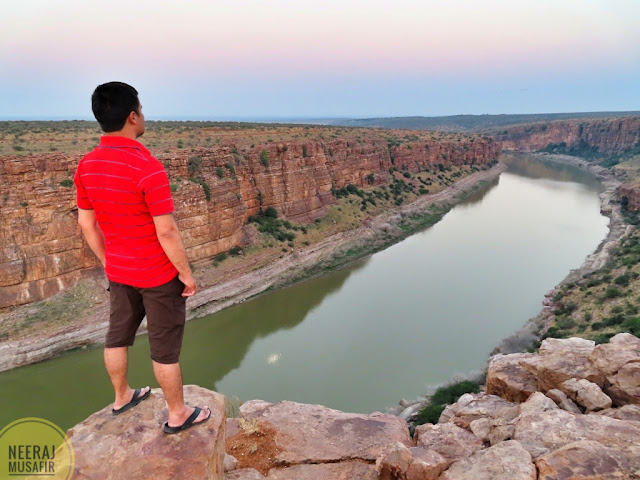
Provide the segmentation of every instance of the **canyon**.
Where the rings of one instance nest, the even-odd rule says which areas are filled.
[[[332,191],[351,184],[360,187],[388,184],[393,178],[392,166],[400,172],[414,173],[438,165],[487,165],[500,155],[500,146],[491,137],[451,136],[440,139],[430,138],[391,145],[382,133],[360,140],[340,139],[272,142],[259,145],[226,145],[192,148],[189,152],[179,149],[166,150],[157,156],[164,163],[172,185],[177,220],[191,261],[205,259],[236,246],[245,246],[251,242],[251,231],[246,226],[248,218],[263,208],[274,207],[282,218],[292,221],[307,223],[322,216],[330,205],[337,201]],[[81,154],[43,153],[38,155],[5,157],[0,167],[2,205],[0,211],[3,227],[0,237],[0,309],[25,304],[53,296],[81,279],[98,276],[97,260],[81,237],[76,221],[75,189],[70,182]]]
[[[546,149],[550,144],[560,145],[564,148],[573,148],[596,152],[603,155],[615,155],[624,153],[640,146],[640,117],[627,117],[627,118],[564,120],[549,122],[511,126],[499,131],[491,131],[504,151],[520,151],[531,152]]]

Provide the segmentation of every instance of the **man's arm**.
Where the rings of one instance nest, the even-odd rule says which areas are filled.
[[[195,283],[178,227],[172,214],[167,214],[153,217],[159,241],[168,258],[179,272],[179,278],[185,285],[182,296],[192,296],[196,291],[196,287]]]
[[[78,222],[85,238],[91,249],[99,259],[103,266],[106,266],[105,253],[105,242],[103,233],[97,222],[95,212],[94,210],[82,209],[78,208]]]

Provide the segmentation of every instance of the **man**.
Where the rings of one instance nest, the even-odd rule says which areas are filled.
[[[112,82],[97,86],[92,96],[92,110],[104,133],[99,145],[79,162],[74,179],[77,191],[78,222],[89,245],[103,265],[109,281],[110,301],[110,318],[104,353],[105,365],[115,391],[115,400],[112,412],[117,415],[133,407],[149,396],[150,387],[133,390],[127,382],[128,347],[133,345],[137,329],[146,314],[152,363],[155,376],[166,398],[170,417],[163,428],[166,433],[175,433],[208,420],[212,411],[207,407],[190,407],[185,404],[179,359],[184,329],[187,297],[195,293],[196,287],[179,231],[173,216],[174,207],[167,176],[162,164],[136,139],[145,132],[145,121],[137,91],[125,83]]]

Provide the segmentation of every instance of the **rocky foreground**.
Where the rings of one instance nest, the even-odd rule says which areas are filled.
[[[640,479],[640,339],[625,332],[600,345],[578,338],[544,340],[538,353],[497,354],[490,359],[485,392],[465,395],[444,410],[437,424],[418,425],[412,439],[406,421],[399,417],[374,411],[371,415],[346,413],[319,405],[282,401],[275,404],[255,399],[240,405],[238,417],[226,418],[224,396],[196,386],[187,386],[184,394],[190,403],[212,406],[212,417],[207,423],[175,435],[165,436],[160,427],[168,415],[161,390],[154,390],[151,398],[118,418],[110,415],[110,405],[68,431],[76,453],[75,479],[240,479],[301,480],[330,479],[411,480]]]

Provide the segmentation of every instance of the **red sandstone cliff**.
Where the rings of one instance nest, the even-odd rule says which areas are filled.
[[[543,123],[519,125],[494,133],[496,139],[505,151],[524,151],[529,152],[544,149],[550,144],[559,144],[564,142],[568,148],[581,144],[587,147],[596,147],[599,153],[613,155],[618,154],[636,147],[640,141],[640,116],[614,119],[572,120],[565,120]]]
[[[240,150],[229,146],[193,149],[188,153],[180,150],[158,156],[165,164],[175,191],[176,214],[191,260],[197,260],[209,257],[243,243],[243,225],[260,207],[260,195],[263,207],[274,206],[283,217],[296,221],[310,221],[322,215],[335,200],[330,189],[352,184],[362,187],[370,184],[366,177],[373,174],[373,184],[386,183],[390,177],[388,170],[393,165],[414,173],[430,164],[488,163],[499,155],[499,146],[490,138],[469,138],[462,140],[428,140],[389,147],[383,138],[363,142],[344,140],[270,143]],[[0,307],[24,304],[51,296],[85,275],[91,275],[97,261],[81,238],[76,222],[75,188],[61,185],[62,180],[71,179],[80,156],[53,153],[27,157],[5,157],[0,167],[2,203],[0,209],[3,225],[0,235]],[[203,186],[185,179],[198,176],[209,185],[211,197],[207,202]],[[260,160],[263,149],[267,151],[268,161]]]

